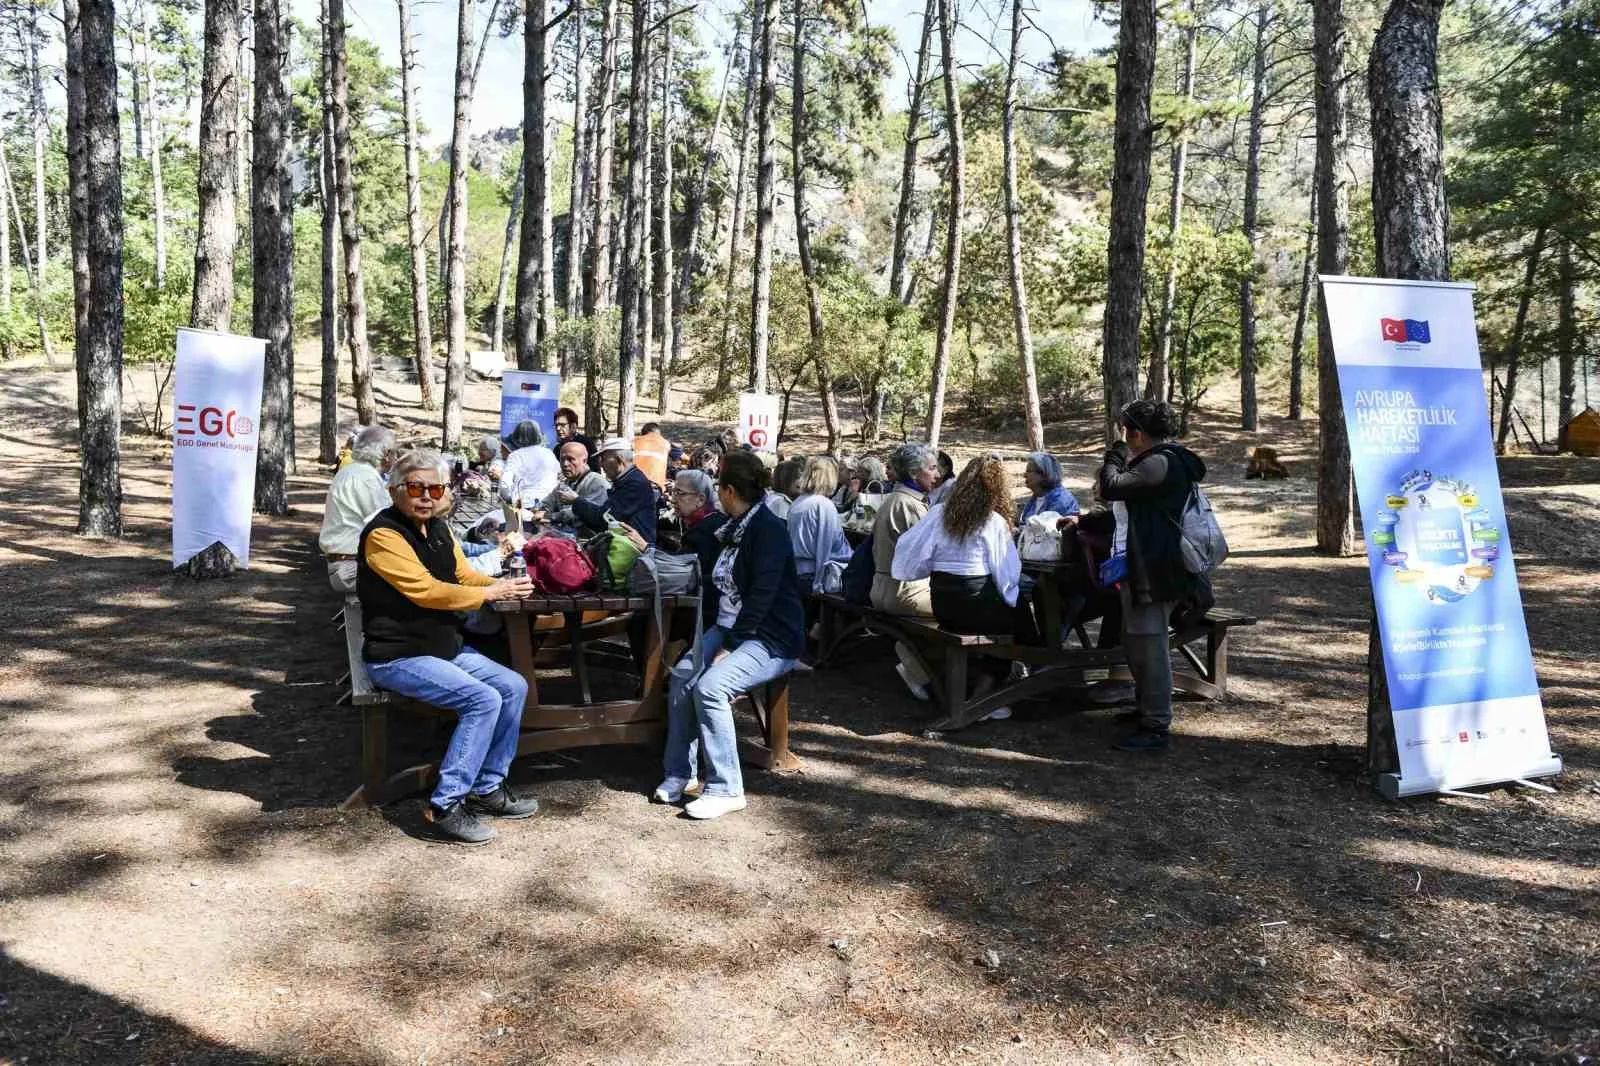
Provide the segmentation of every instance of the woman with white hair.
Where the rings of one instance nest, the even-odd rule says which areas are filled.
[[[1064,517],[1079,514],[1079,505],[1073,494],[1062,484],[1063,476],[1061,465],[1055,457],[1045,452],[1029,453],[1024,473],[1024,480],[1031,497],[1023,504],[1018,521],[1019,527],[1036,514],[1052,511]]]
[[[483,474],[498,483],[502,478],[505,464],[501,456],[502,443],[499,437],[490,435],[481,438],[477,446],[477,461],[470,464],[470,469]]]
[[[486,844],[496,835],[479,817],[524,818],[537,812],[537,801],[519,796],[505,783],[506,773],[516,752],[528,686],[522,676],[465,647],[459,628],[460,614],[496,601],[531,594],[528,578],[494,579],[471,569],[443,516],[449,507],[448,466],[436,451],[412,451],[400,457],[393,469],[389,494],[393,504],[373,517],[360,536],[357,584],[363,615],[363,659],[370,677],[378,687],[457,713],[458,720],[440,766],[439,781],[430,799],[427,817],[441,837],[460,844]]]
[[[500,495],[505,502],[514,503],[521,500],[524,506],[535,507],[554,490],[560,479],[560,468],[555,454],[546,446],[543,432],[534,421],[524,421],[518,424],[502,445],[502,450],[509,452],[505,462],[500,482]]]
[[[797,497],[790,506],[787,518],[797,575],[803,589],[808,588],[814,593],[838,593],[844,569],[851,556],[851,549],[844,535],[839,514],[831,498],[838,482],[839,468],[832,458],[820,456],[805,459]]]
[[[348,594],[355,591],[357,572],[356,558],[360,534],[369,520],[390,503],[384,480],[396,455],[396,440],[392,430],[379,426],[368,426],[359,431],[352,437],[351,460],[336,473],[330,484],[318,543],[327,563],[330,583],[337,592]]]

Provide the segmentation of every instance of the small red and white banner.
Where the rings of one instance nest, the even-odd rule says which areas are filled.
[[[779,397],[775,395],[752,393],[740,393],[739,400],[738,436],[741,444],[747,444],[754,450],[775,450],[779,424]]]
[[[216,541],[226,545],[242,567],[248,565],[266,341],[260,339],[186,328],[178,330],[174,378],[173,457],[173,565],[176,569]]]

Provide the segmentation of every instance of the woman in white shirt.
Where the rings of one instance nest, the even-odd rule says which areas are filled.
[[[560,467],[555,455],[545,444],[543,432],[535,422],[524,421],[506,438],[503,447],[509,452],[501,476],[499,491],[502,499],[508,503],[515,503],[520,499],[524,507],[537,507],[555,488],[560,478]]]
[[[975,457],[963,471],[945,501],[931,507],[926,516],[898,540],[891,571],[897,581],[929,580],[934,616],[940,627],[951,632],[995,636],[1010,636],[1022,643],[1038,643],[1037,631],[1027,597],[1021,593],[1021,559],[1013,540],[1016,511],[1003,465],[996,455]],[[973,698],[981,698],[1007,677],[1011,665],[1006,660],[981,656],[982,671],[974,685]],[[1002,706],[986,717],[993,719],[1009,718],[1010,710]]]
[[[788,527],[801,586],[815,593],[838,593],[844,569],[851,557],[851,549],[843,531],[840,516],[831,498],[838,482],[839,471],[837,463],[827,456],[806,459],[797,497],[788,512]]]

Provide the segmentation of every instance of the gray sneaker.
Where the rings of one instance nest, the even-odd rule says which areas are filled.
[[[469,794],[464,801],[467,808],[473,813],[498,818],[515,820],[531,817],[539,811],[539,804],[535,798],[518,796],[509,785],[503,783],[494,791],[483,795]]]
[[[424,817],[434,828],[436,835],[448,841],[467,846],[482,846],[492,841],[496,835],[495,829],[485,824],[465,803],[459,801],[444,810],[429,803]]]

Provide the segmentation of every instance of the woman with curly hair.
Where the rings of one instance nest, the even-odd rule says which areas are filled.
[[[1021,559],[1013,540],[1016,512],[1004,466],[996,455],[973,458],[959,477],[945,502],[931,506],[925,518],[898,540],[891,575],[900,582],[929,578],[934,616],[940,627],[950,632],[1011,637],[1022,643],[1038,643],[1037,629],[1026,597],[1021,592]],[[1009,674],[1010,663],[1003,659],[981,657],[983,669],[974,686],[973,698],[982,698]],[[1000,720],[1010,716],[1010,708],[1000,707],[985,717]]]

